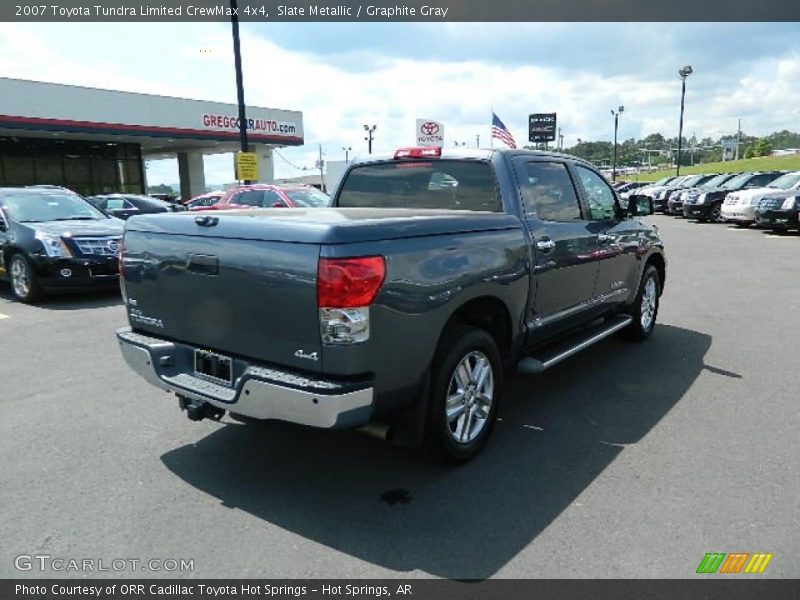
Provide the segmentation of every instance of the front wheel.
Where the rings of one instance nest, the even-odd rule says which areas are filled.
[[[499,350],[493,337],[484,330],[468,326],[455,326],[443,336],[434,359],[426,427],[426,442],[435,453],[450,461],[463,462],[475,456],[484,446],[492,430],[503,386],[503,368]]]
[[[713,223],[717,223],[721,221],[721,203],[715,203],[710,207],[708,220]]]
[[[13,255],[9,267],[10,283],[15,297],[22,302],[31,303],[40,299],[43,294],[36,275],[33,268],[28,260],[21,254],[18,253]]]
[[[637,296],[629,313],[633,320],[621,333],[625,338],[639,341],[647,339],[652,333],[655,327],[659,304],[661,285],[658,270],[652,265],[648,265],[644,271]]]

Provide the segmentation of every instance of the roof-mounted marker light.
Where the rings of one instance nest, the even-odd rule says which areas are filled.
[[[441,147],[412,147],[410,148],[401,148],[396,151],[394,157],[395,159],[406,158],[420,158],[441,157]]]

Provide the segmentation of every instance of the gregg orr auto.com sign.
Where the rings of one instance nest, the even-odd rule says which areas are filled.
[[[297,126],[293,123],[267,119],[249,118],[246,123],[246,129],[255,132],[262,132],[270,134],[293,136],[297,134]],[[225,115],[211,114],[205,114],[201,117],[204,128],[212,129],[234,131],[238,131],[240,127],[240,121],[238,117]]]

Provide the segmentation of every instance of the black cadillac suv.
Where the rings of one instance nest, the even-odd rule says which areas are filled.
[[[118,286],[118,250],[124,227],[122,220],[107,216],[80,196],[66,190],[51,188],[0,188],[0,279],[9,280],[14,297],[23,302],[33,302],[40,299],[47,293],[62,291],[77,291]]]

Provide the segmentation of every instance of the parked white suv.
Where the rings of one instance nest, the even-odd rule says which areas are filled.
[[[748,226],[756,222],[755,212],[759,204],[764,198],[781,197],[787,197],[795,195],[800,188],[800,171],[783,174],[766,186],[749,189],[741,189],[727,194],[721,208],[721,216],[722,220],[736,223],[741,226]]]

